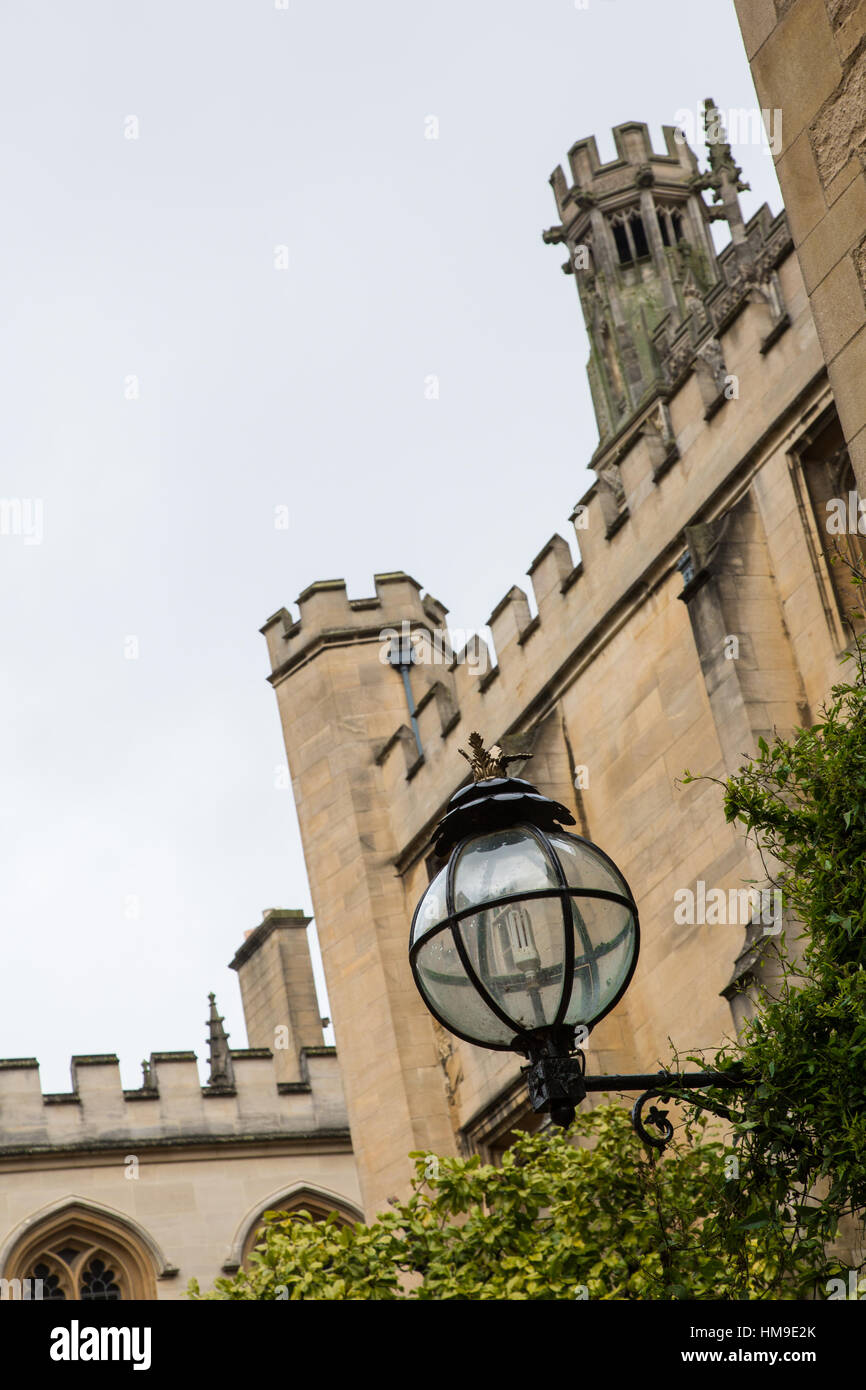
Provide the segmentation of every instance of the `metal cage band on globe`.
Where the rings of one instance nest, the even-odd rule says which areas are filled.
[[[409,940],[410,971],[426,1007],[444,1029],[474,1046],[524,1055],[530,1064],[522,1068],[533,1111],[547,1113],[553,1123],[566,1128],[589,1092],[642,1091],[631,1113],[636,1134],[651,1148],[662,1149],[674,1138],[674,1124],[653,1099],[684,1100],[730,1121],[738,1118],[714,1092],[746,1090],[757,1079],[736,1066],[721,1071],[609,1075],[587,1075],[583,1036],[618,1004],[632,980],[639,953],[641,928],[632,889],[612,859],[592,841],[562,828],[576,823],[570,809],[539,792],[533,784],[508,772],[509,764],[533,756],[529,751],[506,753],[497,743],[487,749],[479,732],[469,734],[469,749],[458,750],[471,765],[473,782],[454,793],[435,832],[434,854],[445,866],[432,876],[413,914]],[[554,905],[530,910],[540,902]]]
[[[509,1041],[483,1043],[492,1050],[517,1051],[529,1057],[546,1050],[545,1043],[561,1035],[564,1028],[591,1027],[615,1007],[631,981],[638,958],[640,934],[638,909],[629,889],[627,893],[569,884],[553,839],[541,827],[522,820],[507,828],[535,840],[556,879],[556,886],[505,893],[458,909],[455,898],[455,872],[465,848],[485,837],[476,831],[461,838],[453,847],[445,871],[445,916],[415,939],[418,917],[427,897],[425,893],[416,908],[410,931],[410,963],[415,983],[431,1013],[445,1029],[477,1046],[478,1038],[460,1029],[440,1008],[423,981],[437,979],[437,972],[430,967],[419,968],[419,952],[438,936],[449,933],[465,976],[441,973],[441,984],[471,989],[499,1022],[512,1032]],[[562,909],[563,961],[539,970],[537,988],[554,983],[561,972],[562,984],[555,1016],[548,1022],[542,1017],[532,1027],[514,1018],[493,994],[473,964],[461,927],[464,920],[526,902],[558,899]],[[599,993],[598,964],[631,937],[631,961],[615,993],[598,1013],[564,1024],[581,970],[587,970],[595,997]],[[626,913],[625,922],[613,938],[593,944],[579,908],[580,900],[603,900],[622,907]],[[614,880],[629,888],[613,860],[588,839],[556,827],[556,838],[580,846],[608,867]],[[511,983],[516,990],[521,985],[530,992],[524,976],[516,975]],[[480,936],[479,955],[487,948],[484,936]],[[509,984],[508,977],[500,977],[504,988]],[[580,953],[576,952],[575,937],[580,941]]]

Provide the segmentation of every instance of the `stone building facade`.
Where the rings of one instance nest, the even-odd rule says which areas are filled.
[[[496,1155],[517,1126],[533,1125],[517,1057],[468,1046],[435,1024],[415,990],[406,956],[412,908],[438,866],[431,852],[434,827],[467,771],[457,751],[473,729],[508,749],[532,751],[532,763],[514,769],[574,812],[578,830],[599,843],[622,869],[641,908],[643,950],[624,1001],[591,1033],[587,1065],[593,1072],[652,1071],[679,1050],[712,1049],[735,1028],[770,935],[750,920],[680,923],[674,905],[685,890],[740,889],[763,873],[738,831],[725,823],[716,785],[678,782],[686,768],[722,778],[755,751],[758,738],[810,721],[836,677],[852,600],[844,569],[831,563],[835,544],[859,557],[861,537],[827,533],[827,500],[849,498],[855,482],[788,220],[764,207],[747,220],[740,211],[741,172],[720,129],[704,169],[673,127],[657,152],[643,123],[615,128],[616,159],[601,163],[594,139],[578,140],[551,179],[559,221],[543,237],[566,254],[562,270],[574,281],[591,346],[588,370],[600,441],[589,463],[597,479],[571,512],[572,537],[555,532],[527,568],[536,610],[521,586],[511,587],[488,617],[494,651],[477,638],[459,653],[447,647],[446,608],[405,572],[376,575],[373,596],[352,598],[341,580],[314,581],[298,596],[297,615],[281,608],[264,625],[311,887],[365,1209],[369,1216],[408,1185],[412,1149]],[[414,646],[414,663],[392,666],[393,641]],[[728,243],[717,252],[709,223],[727,223]]]
[[[194,1053],[153,1053],[137,1090],[122,1089],[116,1056],[74,1056],[69,1093],[43,1095],[35,1058],[0,1060],[0,1281],[41,1279],[45,1297],[179,1298],[193,1276],[205,1287],[244,1261],[269,1206],[369,1217],[409,1186],[411,1150],[498,1155],[518,1127],[535,1126],[516,1056],[473,1048],[445,1032],[423,1007],[407,963],[408,928],[415,904],[437,868],[432,832],[466,772],[458,751],[473,730],[533,759],[515,768],[574,813],[579,831],[600,843],[623,870],[641,908],[642,953],[628,994],[591,1034],[587,1058],[592,1072],[650,1071],[680,1052],[714,1048],[737,1027],[772,940],[760,920],[682,920],[675,907],[682,893],[739,890],[763,872],[737,830],[725,823],[717,786],[679,781],[686,768],[722,778],[756,750],[757,739],[811,720],[829,691],[851,632],[853,594],[832,554],[862,560],[855,472],[862,435],[855,388],[863,303],[854,293],[862,231],[862,165],[852,160],[814,189],[804,137],[819,180],[828,146],[815,142],[827,100],[845,113],[862,57],[845,24],[858,7],[829,0],[762,1],[740,13],[762,100],[774,101],[776,31],[798,27],[797,11],[822,11],[840,62],[835,88],[826,63],[800,65],[802,121],[787,121],[779,172],[792,214],[741,214],[742,174],[721,131],[703,166],[672,127],[657,152],[640,122],[615,128],[616,159],[602,164],[593,139],[578,141],[551,178],[558,220],[542,237],[561,250],[590,338],[589,378],[599,434],[591,487],[527,567],[533,598],[515,584],[487,618],[493,641],[450,650],[446,608],[406,572],[376,574],[372,597],[350,598],[343,580],[316,580],[264,625],[340,1052],[324,1047],[302,913],[271,909],[235,954],[250,1047],[230,1048],[213,996],[208,1024],[209,1084],[200,1086]],[[715,220],[730,232],[720,251],[709,231]]]
[[[774,153],[777,173],[841,424],[859,486],[866,493],[866,396],[862,385],[866,369],[866,3],[862,0],[736,0],[736,8],[761,107],[781,129],[781,139]]]
[[[116,1055],[73,1056],[71,1091],[60,1094],[42,1094],[36,1058],[0,1060],[0,1263],[1,1297],[38,1296],[60,1299],[183,1299],[191,1277],[208,1289],[218,1275],[235,1271],[250,1252],[265,1209],[305,1209],[318,1217],[333,1210],[344,1220],[360,1220],[359,1191],[335,1048],[324,1046],[306,934],[309,919],[299,911],[271,910],[247,936],[231,964],[239,976],[250,1048],[231,1049],[212,995],[208,1023],[209,1082],[201,1087],[194,1051],[152,1053],[138,1090],[123,1090]]]

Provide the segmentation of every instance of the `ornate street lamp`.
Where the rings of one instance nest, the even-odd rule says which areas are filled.
[[[665,1113],[653,1107],[646,1117],[662,1134],[650,1136],[641,1124],[642,1107],[654,1096],[671,1094],[673,1088],[732,1083],[719,1072],[588,1078],[581,1046],[593,1026],[617,1004],[631,981],[639,953],[638,911],[629,886],[611,859],[591,841],[561,828],[575,823],[571,813],[523,779],[507,776],[507,764],[530,755],[504,755],[497,746],[486,752],[479,734],[470,735],[471,753],[459,750],[471,763],[475,781],[457,792],[437,830],[435,853],[448,860],[420,898],[411,924],[409,956],[415,982],[429,1010],[445,1028],[466,1041],[485,1048],[518,1052],[530,1061],[525,1070],[533,1109],[549,1111],[555,1123],[567,1126],[588,1090],[647,1089],[633,1108],[634,1125],[649,1144],[662,1148],[674,1133]]]

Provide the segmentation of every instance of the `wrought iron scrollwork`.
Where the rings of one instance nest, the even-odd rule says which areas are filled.
[[[660,1133],[655,1135],[649,1133],[644,1122],[643,1111],[647,1104],[655,1098],[668,1099],[665,1093],[657,1089],[648,1089],[636,1100],[631,1111],[631,1118],[634,1129],[643,1142],[654,1149],[663,1150],[674,1137],[674,1128],[668,1116],[668,1111],[652,1105],[646,1115],[646,1123],[656,1127]]]
[[[658,1099],[667,1102],[680,1102],[692,1105],[733,1123],[742,1118],[725,1105],[709,1097],[704,1088],[747,1089],[755,1080],[737,1067],[725,1072],[659,1072],[653,1075],[587,1076],[584,1083],[587,1091],[642,1090],[631,1111],[632,1126],[643,1142],[659,1151],[664,1150],[674,1137],[674,1126],[668,1117],[669,1112],[649,1102]],[[647,1126],[652,1126],[658,1133],[651,1133]]]
[[[644,1120],[643,1111],[650,1100],[657,1098],[667,1101],[676,1100],[686,1102],[732,1123],[741,1117],[731,1111],[729,1107],[711,1100],[702,1092],[694,1093],[692,1087],[704,1085],[717,1085],[741,1087],[748,1084],[748,1079],[741,1074],[729,1076],[717,1073],[671,1075],[671,1086],[650,1088],[643,1093],[633,1105],[631,1113],[632,1123],[639,1137],[648,1145],[659,1150],[665,1149],[674,1136],[674,1128],[668,1117],[668,1111],[652,1105]],[[676,1095],[674,1088],[677,1084],[688,1091],[688,1095]],[[657,1135],[649,1134],[645,1124],[651,1124],[661,1132]]]

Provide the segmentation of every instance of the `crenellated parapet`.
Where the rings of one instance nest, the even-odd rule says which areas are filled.
[[[613,210],[630,204],[634,186],[656,189],[660,197],[675,204],[684,201],[692,182],[699,174],[696,156],[674,126],[663,126],[664,152],[654,151],[647,124],[640,122],[627,122],[612,128],[617,157],[613,161],[601,162],[594,136],[575,141],[568,153],[571,184],[559,165],[549,177],[562,223],[560,230],[570,236],[575,230],[588,228],[590,208],[599,206]],[[546,240],[554,241],[559,238],[549,233]]]
[[[667,393],[674,391],[693,370],[697,375],[708,416],[724,401],[726,365],[720,338],[749,303],[759,307],[763,321],[761,352],[767,352],[789,323],[777,273],[778,264],[791,252],[793,244],[785,212],[773,217],[765,204],[745,225],[746,242],[750,259],[746,265],[735,243],[730,243],[717,255],[718,279],[703,296],[693,298],[689,315],[678,322],[668,316],[660,321],[653,334],[653,347],[659,362]]]
[[[335,1047],[306,1047],[302,1054],[304,1078],[296,1083],[279,1083],[270,1048],[232,1049],[233,1085],[201,1086],[195,1052],[154,1052],[150,1057],[140,1089],[122,1088],[118,1057],[112,1054],[73,1056],[71,1064],[72,1090],[62,1093],[42,1093],[36,1058],[0,1059],[0,1157],[51,1150],[79,1151],[152,1148],[196,1143],[298,1136],[345,1135],[347,1123]]]
[[[297,1137],[299,1141],[333,1135],[346,1139],[348,1121],[336,1048],[324,1045],[306,930],[311,919],[298,909],[266,909],[259,926],[249,931],[231,963],[239,978],[250,1047],[231,1047],[212,992],[208,997],[208,1084],[202,1086],[194,1051],[153,1052],[142,1065],[142,1085],[134,1089],[122,1088],[118,1056],[111,1054],[75,1055],[71,1062],[71,1090],[60,1093],[43,1093],[36,1058],[0,1059],[0,1158],[24,1152],[137,1150],[220,1142],[250,1143]]]
[[[390,628],[399,635],[405,622],[412,631],[428,632],[442,631],[448,610],[430,595],[422,596],[421,587],[412,577],[400,571],[374,575],[374,596],[349,599],[344,579],[318,581],[305,588],[297,599],[299,615],[296,619],[285,609],[278,610],[260,629],[268,644],[274,683],[329,645],[370,642],[381,646],[384,640],[381,634]]]

